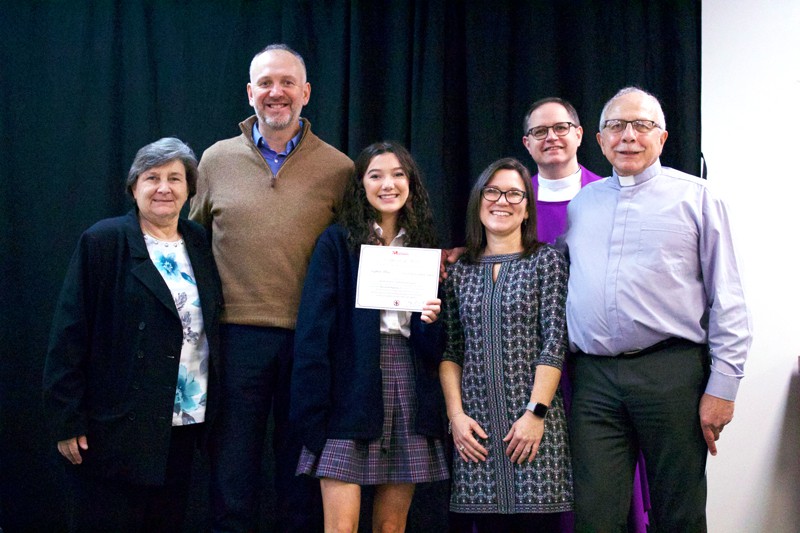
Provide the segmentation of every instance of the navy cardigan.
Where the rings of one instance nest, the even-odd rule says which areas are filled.
[[[335,223],[321,235],[314,251],[305,281],[296,328],[294,362],[292,375],[290,417],[301,431],[302,443],[314,453],[320,453],[327,438],[367,440],[380,437],[383,423],[382,378],[380,367],[380,310],[355,308],[359,253],[348,248],[346,229]],[[429,437],[442,437],[445,433],[444,403],[438,375],[438,368],[443,348],[443,329],[438,321],[432,324],[421,322],[420,313],[413,313],[411,321],[411,347],[414,364],[417,403],[416,432]]]
[[[143,484],[160,484],[164,482],[171,435],[172,417],[183,337],[183,327],[171,293],[149,256],[136,213],[132,211],[125,216],[99,221],[82,235],[71,260],[54,317],[49,349],[44,371],[44,412],[56,441],[86,435],[89,449],[81,452],[84,462],[76,467],[97,476]],[[220,281],[205,231],[199,224],[180,219],[178,227],[184,241],[196,279],[210,351],[208,394],[206,422],[210,422],[218,405],[219,351],[218,322],[222,307]]]

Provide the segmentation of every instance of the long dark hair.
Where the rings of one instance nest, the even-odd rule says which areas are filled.
[[[338,223],[348,230],[348,244],[355,250],[362,244],[382,244],[374,231],[372,223],[381,221],[381,214],[368,202],[363,184],[363,179],[373,158],[381,154],[390,153],[395,155],[408,178],[409,188],[409,196],[398,217],[398,227],[406,230],[405,246],[432,248],[437,247],[437,239],[429,204],[429,198],[421,179],[421,172],[407,149],[395,141],[385,141],[371,144],[362,151],[356,160],[353,174],[346,187],[342,204],[338,217]]]
[[[530,174],[526,167],[515,158],[504,158],[491,163],[480,175],[472,188],[468,202],[467,213],[466,233],[467,249],[466,255],[468,260],[472,262],[478,261],[487,243],[485,229],[480,219],[480,214],[482,198],[482,190],[497,172],[504,169],[511,170],[518,172],[522,179],[526,193],[528,218],[522,222],[522,228],[521,236],[523,251],[523,256],[528,256],[543,244],[537,240],[537,227],[535,203]]]

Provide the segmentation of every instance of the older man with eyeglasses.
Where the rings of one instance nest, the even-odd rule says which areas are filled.
[[[625,531],[628,503],[637,450],[641,449],[645,456],[652,503],[651,531],[689,532],[706,531],[706,461],[708,452],[717,455],[716,440],[733,416],[734,402],[751,340],[751,326],[740,279],[726,207],[704,180],[661,165],[659,158],[668,135],[663,112],[657,98],[639,88],[629,87],[618,92],[603,108],[597,141],[613,168],[612,176],[584,188],[568,206],[568,228],[564,238],[570,262],[567,314],[570,343],[577,352],[571,424],[577,531]]]
[[[577,152],[582,140],[583,132],[576,109],[566,100],[556,97],[547,97],[534,102],[526,112],[523,124],[523,144],[537,165],[538,172],[532,179],[537,211],[537,231],[539,240],[551,244],[563,233],[566,226],[567,205],[584,186],[601,178],[578,163]]]
[[[532,178],[537,214],[537,231],[539,240],[553,245],[564,232],[567,221],[567,206],[583,187],[602,178],[578,163],[577,151],[582,141],[583,132],[577,111],[571,103],[559,97],[548,97],[535,101],[526,112],[523,124],[524,129],[523,144],[537,165],[538,173]],[[649,508],[646,483],[642,484],[643,460],[637,468],[634,482],[628,521],[630,533],[644,533],[648,529],[646,512]],[[572,387],[571,359],[566,362],[560,384],[568,414],[571,407]],[[564,531],[571,531],[572,518],[568,516],[564,518]]]

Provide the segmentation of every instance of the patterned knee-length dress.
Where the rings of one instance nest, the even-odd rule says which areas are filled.
[[[506,445],[501,441],[512,425],[524,412],[532,391],[536,365],[542,364],[561,368],[567,346],[565,311],[568,267],[562,254],[546,244],[527,257],[516,254],[483,257],[478,263],[469,263],[465,257],[450,268],[444,286],[444,305],[442,315],[449,337],[444,359],[462,366],[461,392],[464,412],[478,422],[490,437],[479,440],[489,451],[486,462],[465,462],[454,452],[451,500],[451,511],[462,513],[548,513],[566,511],[573,509],[572,473],[566,420],[560,388],[556,393],[546,417],[544,434],[536,457],[532,463],[514,464],[505,454]],[[501,263],[497,279],[493,281],[492,266]]]

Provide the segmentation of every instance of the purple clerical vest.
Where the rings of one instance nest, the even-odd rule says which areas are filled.
[[[567,215],[567,206],[570,201],[548,202],[543,202],[538,200],[538,173],[532,177],[532,182],[534,194],[537,199],[536,203],[537,213],[537,228],[538,240],[550,244],[554,244],[556,240],[566,229]],[[580,164],[581,174],[581,188],[592,182],[601,179],[601,177],[591,172]]]

